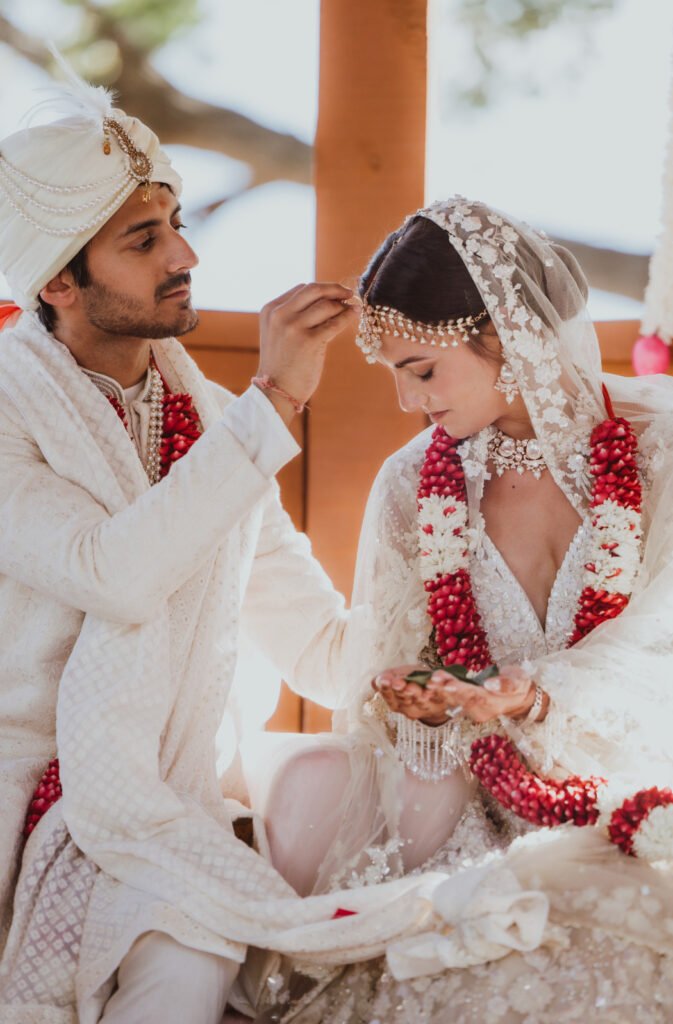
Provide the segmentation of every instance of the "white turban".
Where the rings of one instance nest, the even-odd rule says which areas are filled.
[[[0,142],[0,268],[10,284],[14,301],[24,309],[37,309],[39,291],[55,276],[119,208],[143,180],[166,183],[179,196],[182,181],[161,149],[157,136],[141,122],[112,107],[110,93],[79,82],[79,93],[76,97],[77,115],[17,132]],[[112,118],[106,134],[103,119]]]

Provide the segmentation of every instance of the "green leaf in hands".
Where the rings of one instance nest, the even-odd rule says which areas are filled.
[[[499,674],[498,665],[492,664],[483,669],[473,678],[468,675],[468,671],[463,665],[457,664],[453,665],[445,666],[443,670],[452,675],[460,681],[470,683],[474,685],[482,686],[486,680]],[[436,670],[414,670],[404,677],[405,682],[412,683],[417,685],[424,689],[427,685]]]
[[[476,685],[482,686],[487,680],[499,674],[499,667],[495,664],[491,664],[479,672],[471,682],[472,682]]]

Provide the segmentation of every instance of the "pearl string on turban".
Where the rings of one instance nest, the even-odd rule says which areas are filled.
[[[113,107],[111,94],[103,88],[94,88],[76,77],[65,65],[70,84],[57,89],[58,98],[74,112],[70,117],[20,131],[0,141],[0,269],[8,280],[14,301],[25,310],[37,309],[39,292],[85,245],[143,181],[167,183],[178,196],[181,190],[181,178],[173,169],[154,132],[138,120]]]

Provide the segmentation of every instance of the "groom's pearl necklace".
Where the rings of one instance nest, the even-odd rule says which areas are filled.
[[[162,378],[156,367],[152,365],[150,369],[151,381],[149,394],[150,398],[150,409],[146,471],[149,481],[151,485],[157,483],[161,477],[161,469],[160,452],[163,428],[163,408],[164,390]]]
[[[504,434],[499,428],[495,428],[495,433],[488,442],[488,453],[495,466],[497,475],[501,476],[505,470],[514,469],[521,475],[525,471],[531,471],[538,480],[546,467],[540,442],[535,438],[525,439],[515,439]]]

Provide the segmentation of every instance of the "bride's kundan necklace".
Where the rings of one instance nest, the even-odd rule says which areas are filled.
[[[493,661],[473,596],[470,576],[467,537],[468,518],[465,479],[457,442],[440,426],[435,429],[421,469],[417,496],[422,578],[428,595],[428,612],[433,624],[434,643],[440,661],[446,666],[457,664],[477,673]],[[591,437],[590,471],[594,478],[590,506],[592,511],[590,549],[569,646],[577,642],[599,624],[618,615],[627,604],[638,568],[641,534],[641,486],[636,466],[637,441],[628,421],[613,416],[594,428]],[[539,448],[524,452],[520,458],[536,462],[543,456]],[[521,471],[530,467],[521,461],[513,466]],[[496,434],[495,443],[502,449],[503,442]],[[515,449],[506,457],[516,459]]]
[[[514,469],[521,475],[525,471],[531,471],[538,480],[546,467],[541,446],[537,438],[521,439],[515,439],[505,434],[499,428],[495,428],[495,432],[488,441],[488,454],[495,466],[498,476],[502,476],[505,470]]]

